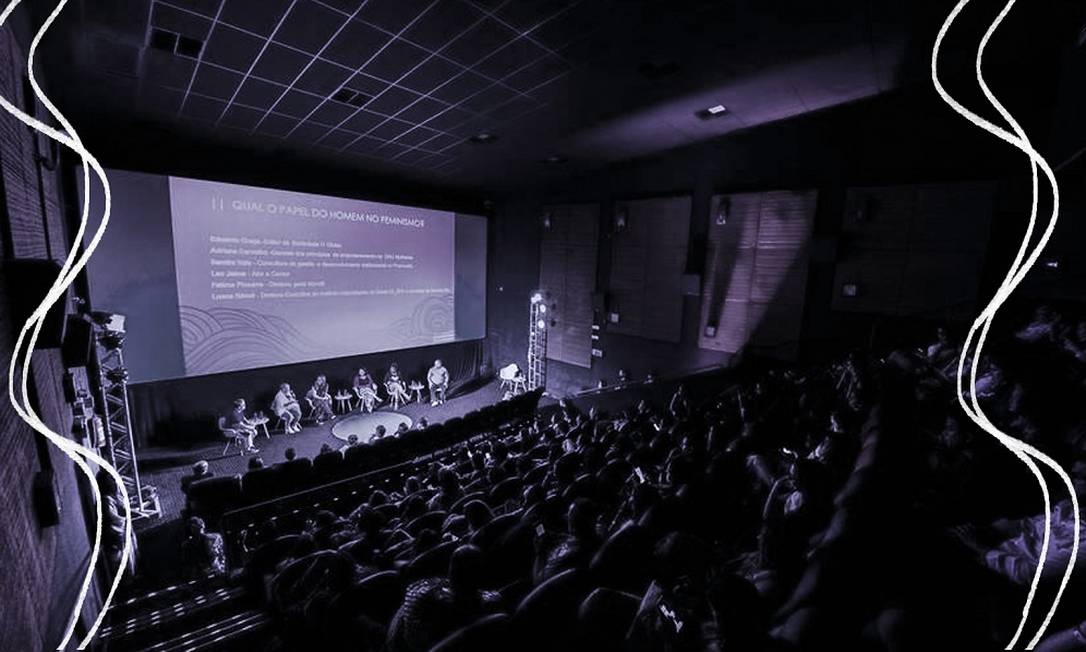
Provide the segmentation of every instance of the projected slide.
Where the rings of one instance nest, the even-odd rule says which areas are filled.
[[[190,375],[348,355],[362,351],[376,351],[442,343],[454,340],[454,213],[187,179],[169,179],[174,249],[186,373]]]
[[[477,339],[485,336],[485,219],[451,212],[210,181],[111,171],[115,219],[88,269],[93,307],[127,315],[126,359],[134,382],[182,376],[193,376]]]

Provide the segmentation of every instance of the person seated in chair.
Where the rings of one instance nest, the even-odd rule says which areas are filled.
[[[389,368],[384,381],[385,388],[394,407],[410,402],[406,384],[399,372],[397,364],[393,363]]]
[[[302,428],[300,424],[301,418],[301,410],[300,405],[293,391],[288,383],[281,384],[272,404],[272,409],[273,413],[284,421],[285,425],[285,429],[288,434],[300,432]]]
[[[332,408],[332,397],[330,394],[327,381],[325,375],[319,375],[312,386],[306,394],[306,398],[314,410],[313,414],[318,424],[322,423],[326,420],[335,419],[335,415]]]
[[[244,449],[247,452],[260,452],[253,444],[253,440],[257,433],[257,425],[245,415],[246,403],[244,399],[239,398],[234,401],[234,408],[230,415],[226,418],[225,424],[228,429],[232,429],[241,435],[244,439],[245,446]]]
[[[358,435],[352,434],[348,438],[346,444],[340,447],[339,451],[342,453],[346,452],[346,450],[352,447],[359,445],[359,439]]]
[[[370,441],[374,442],[384,438],[387,436],[387,430],[385,426],[380,424],[376,426],[375,431],[370,437]]]
[[[204,579],[209,575],[217,575],[221,576],[226,574],[225,551],[224,541],[219,533],[207,532],[204,520],[199,517],[192,517],[188,520],[186,537],[182,543],[181,548],[182,567],[186,578]]]
[[[181,477],[180,482],[181,489],[183,493],[187,493],[189,487],[193,483],[208,478],[213,477],[214,473],[210,471],[208,462],[204,460],[200,460],[193,464],[191,474]]]
[[[372,412],[377,404],[380,400],[377,394],[377,389],[373,379],[364,368],[360,368],[353,381],[353,390],[356,396],[359,400],[359,408],[367,412]]]
[[[429,425],[428,420],[424,417],[420,417],[415,424],[415,430],[422,430],[426,429]]]
[[[437,359],[427,373],[427,377],[431,399],[431,405],[436,406],[445,402],[445,396],[449,380],[448,371],[442,364],[441,360]]]
[[[400,422],[397,428],[395,435],[400,436],[408,432],[409,432],[409,428],[406,422]]]

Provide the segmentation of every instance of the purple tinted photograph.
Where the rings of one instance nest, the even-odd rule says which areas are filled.
[[[0,411],[0,495],[6,511],[0,530],[0,651],[126,652],[768,652],[987,650],[1086,651],[1086,4],[1072,0],[830,0],[0,0],[0,356],[6,363]]]

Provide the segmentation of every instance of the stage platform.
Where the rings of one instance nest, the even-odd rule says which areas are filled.
[[[253,442],[260,451],[257,455],[268,465],[285,460],[285,449],[293,447],[299,457],[314,457],[326,443],[337,449],[344,446],[349,435],[357,434],[364,443],[380,423],[384,424],[389,434],[393,433],[400,422],[406,422],[410,428],[423,416],[433,425],[498,402],[500,398],[500,381],[496,379],[476,389],[452,396],[442,405],[432,406],[427,402],[413,402],[393,411],[387,405],[369,415],[356,411],[320,425],[306,424],[300,433],[289,435],[274,430],[267,439],[262,434]],[[201,442],[189,449],[155,447],[142,449],[137,452],[142,482],[157,487],[163,512],[160,519],[139,522],[139,528],[156,527],[178,518],[184,505],[184,495],[180,489],[180,478],[191,472],[191,465],[198,460],[206,460],[215,475],[244,474],[253,455],[238,455],[235,448],[226,456],[222,455],[225,442]]]

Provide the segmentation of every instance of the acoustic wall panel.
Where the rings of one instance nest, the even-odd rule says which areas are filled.
[[[767,353],[787,357],[794,355],[800,328],[805,296],[809,247],[817,196],[815,191],[775,191],[714,196],[712,200],[705,280],[703,288],[699,344],[701,348],[737,353],[750,343],[764,347]]]
[[[610,310],[619,314],[619,322],[608,327],[611,332],[663,341],[678,342],[681,338],[682,316],[682,276],[685,270],[691,213],[691,196],[683,196],[619,202],[616,206],[609,288],[611,304]]]
[[[13,252],[17,258],[48,259],[49,255],[42,211],[42,202],[34,141],[31,130],[23,124],[5,113],[0,123],[0,182],[2,186],[9,231],[5,236],[11,240]],[[19,108],[26,107],[21,71],[15,67],[2,66],[0,70],[0,92]],[[0,42],[5,60],[18,60],[17,45],[12,37]]]
[[[592,296],[595,291],[598,243],[599,208],[597,204],[551,206],[545,208],[550,226],[544,229],[541,246],[540,269],[540,287],[547,299],[553,323],[548,334],[547,358],[587,368],[591,366],[591,326],[593,322]]]
[[[836,269],[833,308],[838,310],[936,318],[966,317],[974,309],[994,205],[994,186],[986,183],[962,183],[858,188],[848,189],[840,255]],[[855,286],[855,296],[846,296],[845,286]]]

